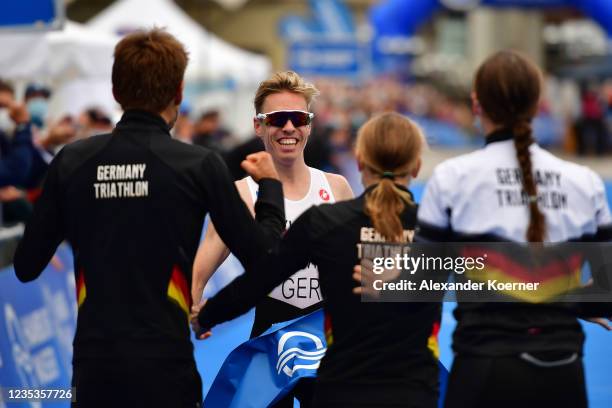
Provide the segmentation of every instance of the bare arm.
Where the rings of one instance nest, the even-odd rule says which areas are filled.
[[[205,236],[199,247],[194,261],[191,293],[194,305],[200,304],[203,291],[208,281],[214,273],[230,254],[230,251],[220,237],[212,221],[210,219]],[[252,215],[254,214],[254,208],[246,180],[246,179],[235,182],[236,186],[241,197],[249,209]]]
[[[308,264],[313,252],[312,224],[311,220],[318,215],[318,208],[313,206],[297,218],[278,245],[251,266],[245,269],[245,273],[235,279],[212,298],[207,300],[203,308],[193,311],[191,318],[192,326],[200,339],[208,337],[202,334],[219,323],[230,320],[246,312],[275,287]]]
[[[336,201],[341,201],[348,200],[354,198],[354,194],[348,182],[344,176],[337,174],[329,173],[325,173],[333,193]]]

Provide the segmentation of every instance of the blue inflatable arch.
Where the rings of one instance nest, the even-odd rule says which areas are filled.
[[[556,7],[575,7],[601,25],[609,37],[612,37],[612,0],[409,0],[387,0],[370,9],[370,21],[375,30],[375,38],[387,36],[410,36],[414,34],[420,25],[432,18],[433,14],[442,7],[442,3],[467,4],[466,3],[495,7],[551,8]]]

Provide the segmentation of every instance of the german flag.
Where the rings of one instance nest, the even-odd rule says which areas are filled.
[[[561,260],[558,256],[547,256],[544,248],[542,255],[537,257],[538,263],[522,264],[517,256],[486,248],[486,249],[471,246],[462,250],[462,256],[469,257],[480,256],[485,252],[487,256],[484,270],[466,270],[465,277],[475,281],[486,282],[490,280],[495,280],[499,283],[531,283],[538,284],[537,290],[506,290],[500,291],[505,295],[523,301],[531,303],[541,303],[553,300],[559,296],[581,287],[581,272],[585,257],[580,253],[565,253]],[[532,249],[526,259],[532,258],[535,254]]]
[[[432,333],[428,339],[428,343],[427,345],[436,359],[439,359],[440,353],[439,345],[438,336],[440,329],[440,322],[435,322],[433,325],[432,329]]]
[[[87,294],[83,268],[82,268],[78,270],[76,282],[76,296],[78,307],[80,308],[83,303],[85,299]]]
[[[326,340],[328,347],[333,343],[333,332],[332,328],[331,319],[328,313],[326,311],[324,314],[324,332],[326,339]]]
[[[192,302],[187,282],[184,275],[181,271],[179,267],[175,265],[173,268],[170,280],[168,286],[167,294],[169,298],[179,306],[185,313],[189,321],[190,310]]]

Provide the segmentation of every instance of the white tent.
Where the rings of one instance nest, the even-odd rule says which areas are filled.
[[[64,79],[89,78],[110,78],[113,50],[119,38],[114,35],[90,29],[80,24],[68,21],[62,30],[45,32],[6,32],[0,33],[0,76],[15,80],[25,80],[60,81]]]
[[[117,108],[112,95],[110,80],[113,60],[113,51],[119,37],[115,35],[94,30],[80,24],[68,21],[62,30],[46,32],[0,32],[0,77],[11,80],[22,86],[26,83],[33,81],[47,83],[54,89],[51,105],[51,115],[56,117],[65,113],[76,114],[85,108],[93,106],[100,107],[111,113]]]
[[[258,83],[267,77],[271,69],[269,58],[245,51],[226,42],[208,32],[190,17],[171,0],[117,0],[86,24],[93,28],[116,34],[124,34],[140,28],[163,27],[180,40],[186,47],[190,55],[190,61],[186,75],[186,80],[221,80],[230,79],[242,84],[251,84]]]

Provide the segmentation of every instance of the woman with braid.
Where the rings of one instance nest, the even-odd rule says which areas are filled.
[[[386,244],[410,241],[414,231],[417,208],[406,185],[419,172],[421,152],[425,143],[422,133],[412,121],[396,113],[387,113],[370,120],[359,130],[357,142],[357,157],[365,192],[356,199],[311,207],[294,222],[277,249],[270,254],[256,267],[248,270],[206,303],[193,323],[195,331],[202,333],[216,325],[246,312],[275,286],[311,262],[318,266],[322,292],[325,300],[327,352],[318,368],[313,406],[322,408],[369,407],[404,407],[437,408],[438,390],[438,375],[437,360],[428,346],[428,340],[440,316],[439,303],[364,303],[354,294],[353,267],[359,261],[360,249],[367,245],[383,248]]]
[[[464,241],[555,242],[578,241],[609,241],[612,236],[611,219],[602,179],[588,168],[561,160],[538,146],[534,141],[531,124],[537,110],[541,89],[541,73],[535,65],[517,52],[502,51],[488,58],[479,68],[475,77],[473,99],[475,111],[480,115],[486,136],[486,146],[478,151],[445,161],[437,167],[428,183],[418,213],[418,240],[455,242]],[[454,313],[458,324],[453,336],[454,359],[445,401],[445,408],[492,407],[587,407],[587,401],[581,356],[585,337],[577,318],[577,305],[518,303],[474,303],[460,302]]]

